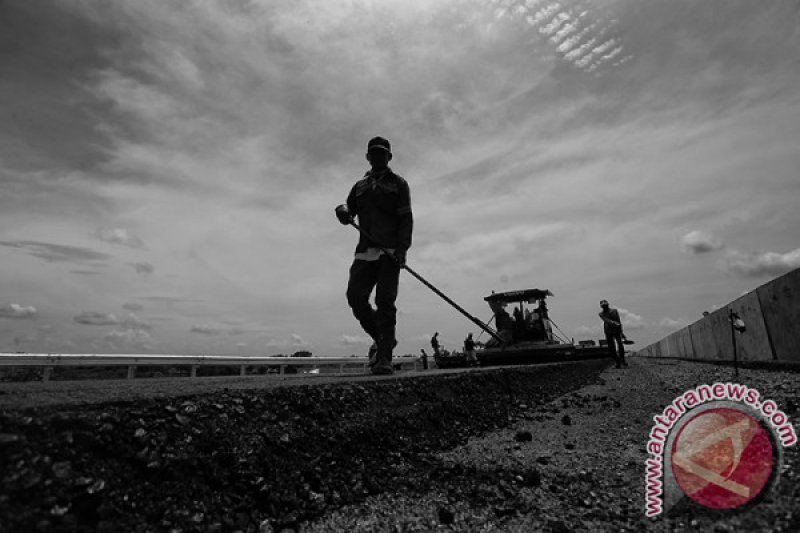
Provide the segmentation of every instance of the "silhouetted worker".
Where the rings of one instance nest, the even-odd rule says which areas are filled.
[[[615,368],[628,367],[626,360],[625,362],[623,339],[626,338],[623,332],[621,321],[618,310],[610,307],[607,300],[601,300],[600,303],[602,310],[599,314],[604,323],[604,331],[610,354],[616,361]]]
[[[428,356],[424,349],[421,349],[421,357],[423,365],[423,369],[426,370],[428,369]]]
[[[546,303],[544,299],[540,300],[536,310],[540,317],[540,318],[545,320],[549,319],[548,311]]]
[[[464,349],[466,361],[469,366],[474,366],[477,364],[477,360],[475,350],[475,342],[473,338],[473,334],[470,332],[464,342]]]
[[[493,338],[487,342],[487,346],[511,343],[513,339],[512,331],[513,329],[513,321],[511,317],[504,307],[503,303],[494,301],[489,303],[490,308],[494,313],[495,324],[498,336],[502,339],[502,343]]]
[[[371,370],[375,374],[392,374],[392,352],[397,343],[395,336],[396,318],[396,305],[400,269],[405,263],[407,250],[411,247],[413,224],[409,186],[405,180],[390,169],[388,165],[392,158],[390,142],[382,137],[374,137],[368,143],[366,157],[372,168],[352,187],[345,204],[338,206],[335,211],[338,219],[342,224],[350,224],[357,215],[362,232],[356,248],[354,260],[350,269],[347,293],[347,299],[354,315],[364,330],[374,341],[369,353]],[[375,308],[370,304],[369,297],[375,289]]]
[[[438,339],[439,332],[435,332],[431,339],[430,343],[434,353],[434,355],[440,355],[440,345]]]
[[[513,313],[513,336],[515,340],[519,340],[523,338],[525,329],[524,316],[523,311],[520,307],[515,307]]]
[[[546,303],[544,299],[539,301],[539,303],[536,312],[538,315],[541,323],[544,336],[546,340],[553,340],[553,337],[551,323],[549,320],[549,316],[548,309]]]

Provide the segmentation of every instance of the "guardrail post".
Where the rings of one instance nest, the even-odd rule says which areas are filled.
[[[190,377],[192,378],[196,378],[197,376],[197,365],[192,365],[191,368]]]
[[[53,367],[45,367],[43,370],[42,380],[45,382],[49,381],[51,377],[53,369]]]
[[[246,365],[241,365],[240,368],[240,376],[245,376],[246,374]]]
[[[127,379],[133,379],[135,378],[136,370],[136,366],[134,365],[129,365],[127,368]]]

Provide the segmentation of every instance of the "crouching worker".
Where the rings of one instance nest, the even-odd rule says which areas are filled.
[[[393,158],[389,141],[381,137],[375,137],[368,142],[366,158],[372,168],[352,187],[345,204],[338,206],[335,211],[338,219],[342,224],[350,224],[356,216],[363,232],[360,236],[350,270],[347,291],[347,301],[362,328],[374,341],[369,353],[371,371],[375,374],[393,374],[392,354],[397,342],[395,337],[398,287],[400,267],[405,265],[406,252],[411,247],[413,224],[409,186],[405,180],[390,169],[388,163]],[[375,309],[370,302],[370,296],[375,290]]]

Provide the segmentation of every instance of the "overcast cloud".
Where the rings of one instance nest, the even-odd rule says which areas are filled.
[[[365,143],[374,134],[389,137],[394,149],[393,169],[410,181],[416,228],[408,263],[464,307],[485,320],[491,315],[482,298],[493,291],[538,287],[554,291],[550,313],[568,337],[599,337],[598,301],[604,297],[620,310],[639,347],[780,274],[799,267],[800,131],[800,5],[796,1],[526,0],[371,0],[311,2],[305,0],[195,1],[5,0],[0,3],[0,274],[4,291],[0,321],[5,351],[130,351],[267,354],[306,348],[321,356],[362,353],[368,343],[346,305],[344,289],[357,234],[337,224],[332,211],[366,169]],[[433,330],[452,349],[475,327],[411,277],[402,277],[398,353],[418,353]],[[114,315],[122,308],[137,313],[126,320]]]

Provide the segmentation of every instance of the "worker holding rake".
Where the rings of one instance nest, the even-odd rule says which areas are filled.
[[[369,351],[371,372],[375,374],[392,374],[392,352],[397,343],[395,336],[397,310],[395,304],[398,292],[400,269],[405,267],[406,252],[411,247],[413,224],[409,186],[405,179],[394,173],[388,165],[392,158],[390,141],[382,137],[374,137],[368,143],[366,158],[372,168],[352,187],[345,203],[336,207],[335,212],[338,219],[343,225],[354,225],[354,216],[358,218],[361,233],[350,270],[347,291],[347,301],[354,315],[364,330],[374,341]],[[370,304],[370,297],[375,290],[375,308]]]
[[[615,368],[628,367],[628,364],[625,359],[623,341],[627,339],[623,331],[620,315],[618,310],[610,307],[608,301],[604,299],[600,301],[601,311],[599,314],[604,323],[604,330],[610,354],[615,360]]]

